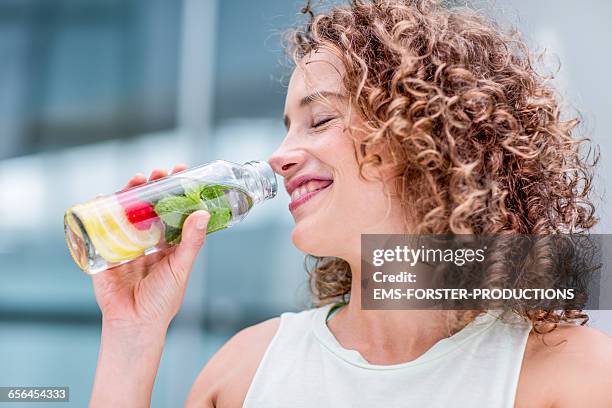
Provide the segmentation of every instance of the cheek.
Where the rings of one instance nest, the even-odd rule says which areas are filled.
[[[304,252],[319,256],[339,256],[343,247],[360,247],[360,234],[374,231],[375,226],[384,221],[387,207],[382,183],[367,181],[360,178],[360,171],[355,152],[355,146],[352,139],[340,129],[334,132],[330,129],[325,135],[320,135],[313,147],[312,152],[317,158],[330,167],[334,175],[334,185],[318,210],[296,222],[292,235],[293,244]]]
[[[381,199],[382,185],[381,183],[367,181],[362,178],[356,152],[356,147],[352,138],[340,130],[334,138],[328,141],[328,162],[333,163],[333,167],[335,172],[335,180],[332,198],[335,216],[345,220],[348,218],[356,220],[360,219],[360,214],[368,214],[373,207],[376,208],[375,202]],[[340,209],[345,211],[339,212]]]
[[[384,215],[386,211],[387,201],[382,189],[381,184],[376,182],[368,182],[359,178],[358,173],[356,173],[350,179],[346,179],[342,184],[335,195],[334,199],[335,217],[351,231],[366,232],[375,224],[380,222],[384,219]]]
[[[343,180],[337,183],[319,210],[296,223],[292,233],[292,240],[295,246],[304,252],[317,256],[336,256],[343,257],[353,253],[356,248],[360,248],[361,233],[386,233],[385,218],[387,209],[383,194],[374,182],[368,184],[354,180]]]
[[[361,246],[361,234],[384,234],[403,233],[401,221],[396,208],[390,206],[391,202],[387,199],[381,183],[361,181],[355,178],[338,181],[318,210],[296,222],[292,235],[292,240],[295,246],[303,252],[322,257],[329,256],[334,256],[346,259],[354,256]]]
[[[326,163],[333,169],[335,178],[337,177],[341,182],[347,179],[354,179],[359,173],[359,167],[356,156],[355,145],[352,138],[343,129],[343,125],[337,125],[326,132],[324,136],[319,139],[316,148],[317,154],[324,163]]]

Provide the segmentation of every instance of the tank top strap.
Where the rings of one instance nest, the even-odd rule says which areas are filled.
[[[327,313],[325,320],[326,322],[330,320],[337,311],[342,307],[348,304],[348,303],[344,301],[340,301],[332,305]]]

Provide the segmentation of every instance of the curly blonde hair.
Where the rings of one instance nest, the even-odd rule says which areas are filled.
[[[352,1],[345,6],[334,6],[319,14],[314,13],[309,4],[301,11],[310,16],[305,27],[290,32],[290,51],[296,64],[310,52],[325,48],[339,58],[345,68],[344,83],[350,105],[355,107],[365,126],[358,151],[362,175],[367,167],[388,164],[398,169],[396,187],[407,214],[418,221],[415,233],[496,234],[504,233],[533,234],[573,233],[587,231],[597,222],[590,195],[597,154],[590,147],[585,155],[583,147],[589,139],[574,136],[578,118],[563,119],[558,95],[545,76],[535,71],[533,57],[515,29],[507,32],[490,19],[467,7],[451,7],[441,2],[424,0]],[[351,274],[349,265],[339,258],[314,258],[309,274],[316,305],[350,296]],[[535,327],[541,324],[555,325],[561,321],[585,321],[589,318],[580,310],[524,310],[519,313],[531,320]]]

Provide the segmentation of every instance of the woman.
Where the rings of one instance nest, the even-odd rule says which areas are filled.
[[[572,134],[576,121],[560,121],[555,94],[533,70],[523,44],[501,33],[495,25],[467,10],[453,10],[425,1],[393,0],[355,3],[314,16],[304,30],[290,37],[296,67],[289,83],[285,108],[286,137],[269,161],[277,173],[284,177],[295,225],[291,239],[301,251],[319,258],[310,275],[317,307],[298,313],[287,313],[239,332],[217,352],[194,382],[186,407],[436,406],[479,407],[612,407],[612,341],[604,333],[573,323],[586,321],[580,310],[555,312],[517,311],[514,322],[490,318],[485,312],[451,332],[444,313],[420,310],[390,311],[360,310],[360,235],[366,233],[500,233],[542,234],[586,231],[596,223],[589,197],[590,166],[580,154],[579,144]],[[187,218],[181,244],[174,250],[92,276],[96,297],[103,314],[101,345],[91,407],[148,407],[168,325],[179,309],[193,261],[204,243],[208,214],[199,210]],[[127,186],[145,183],[145,177],[137,174]],[[167,172],[155,169],[149,179],[164,177]]]

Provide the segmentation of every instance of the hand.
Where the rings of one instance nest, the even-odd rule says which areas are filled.
[[[93,275],[92,278],[96,300],[102,312],[104,325],[114,327],[151,327],[166,330],[170,322],[180,308],[189,276],[195,259],[205,241],[207,226],[210,216],[206,211],[200,210],[190,214],[183,225],[181,241],[179,245],[142,257],[130,262]],[[145,175],[137,174],[129,181],[126,188],[137,186],[147,182]],[[149,180],[159,179],[168,175],[165,170],[156,169],[151,174]],[[185,169],[186,165],[177,165],[171,173],[175,173]]]

